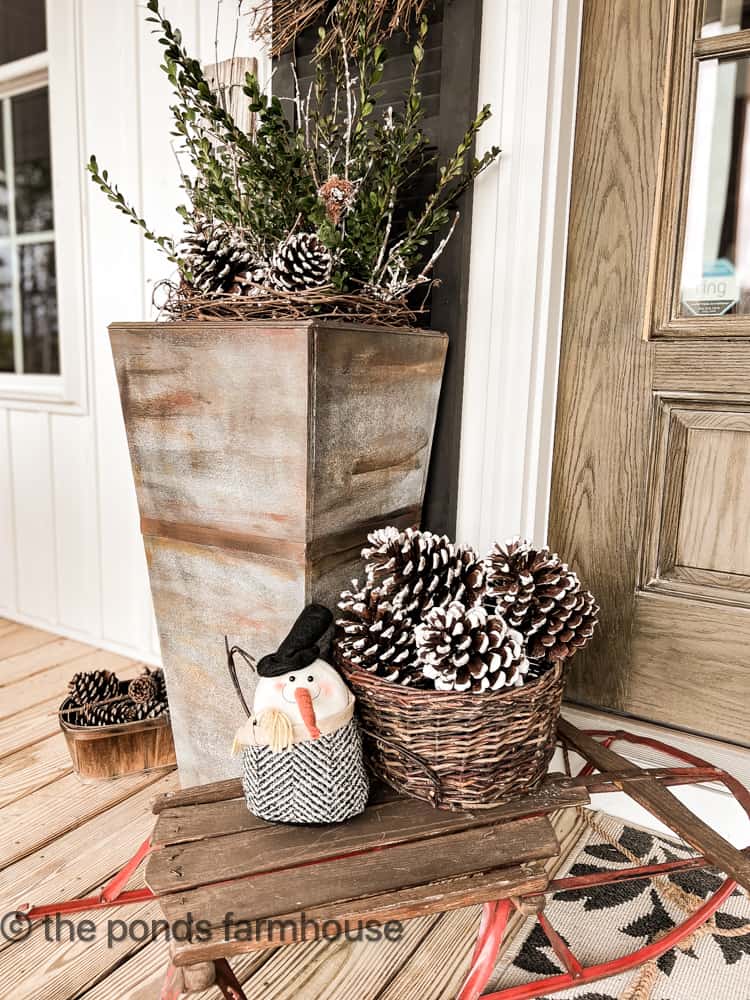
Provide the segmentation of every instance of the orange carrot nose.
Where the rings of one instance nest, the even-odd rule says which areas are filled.
[[[294,690],[294,695],[303,721],[309,733],[313,739],[317,739],[321,735],[316,723],[315,713],[310,693],[307,688],[299,687]]]

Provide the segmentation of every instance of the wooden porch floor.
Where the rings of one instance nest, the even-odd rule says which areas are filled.
[[[56,713],[70,676],[78,670],[111,669],[126,677],[138,672],[139,664],[122,656],[0,619],[0,917],[24,902],[36,904],[92,894],[118,870],[150,832],[153,821],[149,805],[156,795],[179,786],[176,773],[127,777],[110,782],[84,783],[74,774]],[[300,945],[234,959],[232,965],[252,1000],[450,1000],[465,977],[479,916],[478,906],[440,916],[406,922],[401,941],[389,943],[346,941]],[[158,919],[158,907],[152,903],[82,915],[94,919],[97,929],[94,941],[70,940],[66,927],[59,943],[45,939],[44,927],[37,925],[25,941],[11,943],[0,937],[0,979],[3,994],[25,1000],[157,1000],[167,963],[168,945],[162,937],[154,941],[122,940],[108,947],[106,921]],[[572,839],[577,832],[572,826],[558,831],[562,839]],[[198,995],[204,1000],[217,1000],[221,995],[214,989]],[[129,887],[142,886],[142,873],[137,873]],[[565,822],[575,823],[568,811]]]

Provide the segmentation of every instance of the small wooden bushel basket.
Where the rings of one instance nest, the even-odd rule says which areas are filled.
[[[112,778],[130,774],[172,767],[176,765],[175,749],[170,721],[167,715],[152,719],[101,726],[82,726],[68,722],[65,713],[76,706],[68,697],[60,707],[59,723],[66,740],[74,769],[82,778],[103,779]]]
[[[356,696],[364,736],[368,764],[377,776],[404,794],[429,801],[438,807],[453,810],[487,808],[531,792],[542,783],[555,750],[557,726],[565,682],[565,666],[559,662],[525,685],[480,694],[441,692],[394,684],[354,666],[337,651],[338,664]]]

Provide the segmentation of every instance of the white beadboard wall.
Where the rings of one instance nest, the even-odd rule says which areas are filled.
[[[160,659],[138,513],[107,331],[110,321],[150,319],[152,282],[168,275],[170,266],[83,175],[84,163],[92,151],[157,233],[174,234],[180,230],[174,208],[180,201],[177,170],[170,135],[170,87],[159,67],[162,50],[144,19],[145,5],[137,0],[47,0],[53,137],[53,170],[75,179],[63,192],[77,201],[83,237],[63,252],[75,254],[83,278],[78,288],[59,287],[64,324],[67,301],[78,296],[76,313],[86,320],[63,329],[63,336],[80,336],[86,352],[87,395],[82,405],[28,403],[0,396],[0,616],[31,623],[154,663]],[[164,0],[161,6],[174,25],[181,27],[186,45],[204,64],[230,57],[234,45],[236,0]],[[237,40],[237,55],[262,55],[249,39],[249,19],[244,16]],[[65,121],[54,120],[56,102]]]

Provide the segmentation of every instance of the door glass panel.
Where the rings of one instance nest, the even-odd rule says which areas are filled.
[[[45,0],[1,0],[0,5],[0,64],[5,63],[46,50]]]
[[[701,35],[707,37],[729,33],[750,28],[750,0],[706,0]]]
[[[9,243],[0,240],[0,372],[14,372],[13,314],[12,291],[11,247]]]
[[[39,232],[53,228],[48,92],[47,87],[14,97],[11,103],[12,109],[16,228],[17,233]]]
[[[54,244],[49,242],[34,244],[19,245],[19,264],[24,373],[55,374],[59,372]]]
[[[701,60],[698,73],[691,166],[680,288],[680,316],[750,315],[750,57],[739,58]]]

